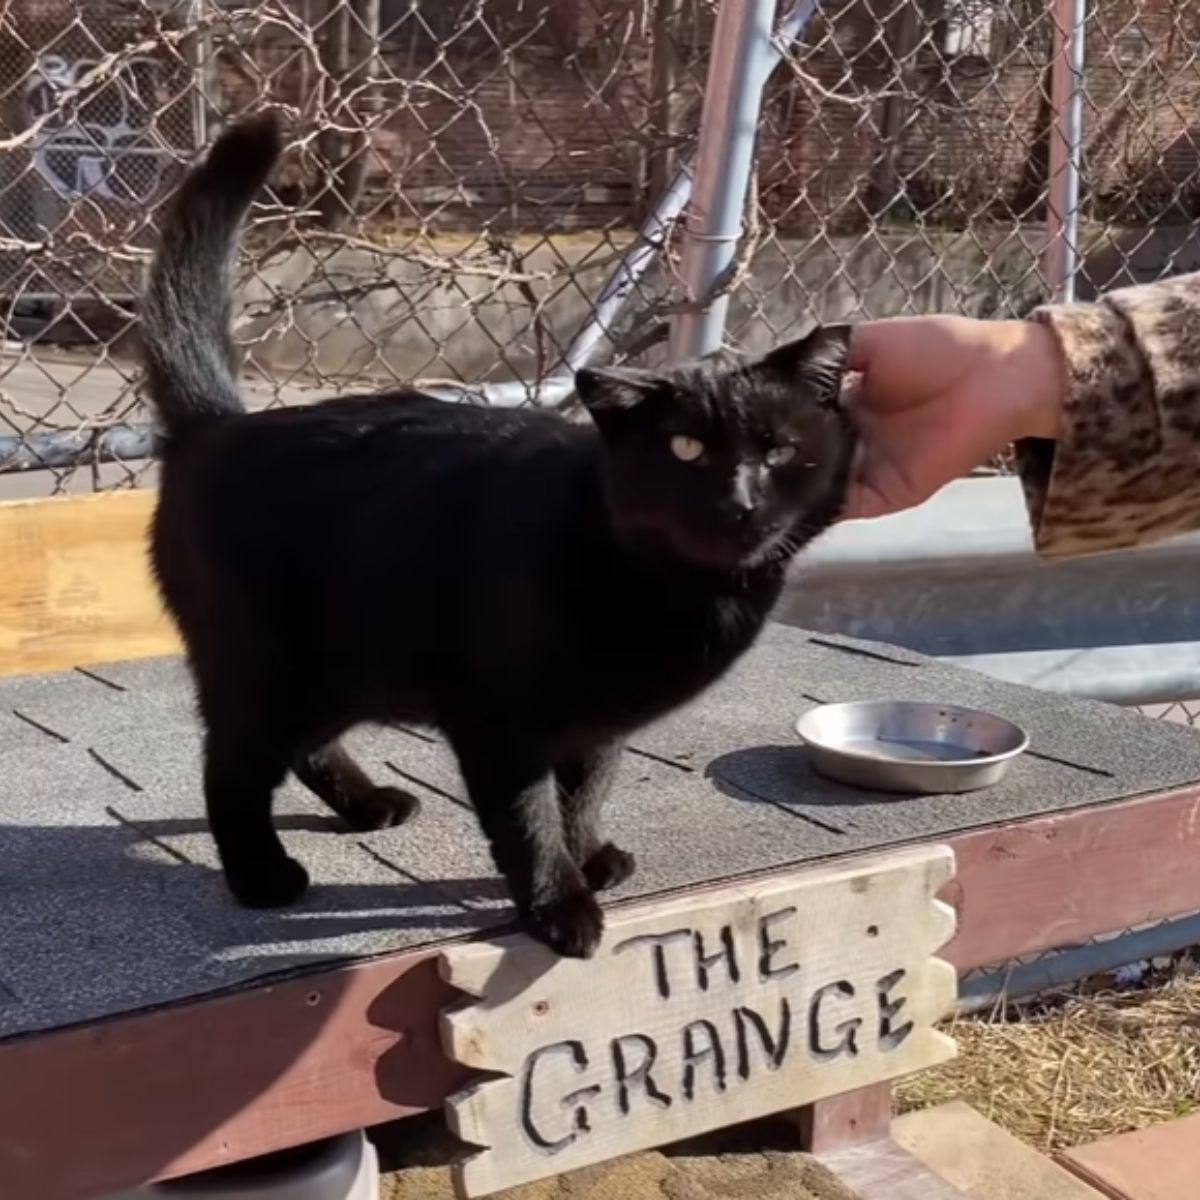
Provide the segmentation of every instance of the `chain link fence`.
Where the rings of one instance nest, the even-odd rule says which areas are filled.
[[[698,301],[680,284],[679,243],[716,16],[716,0],[271,0],[246,7],[208,0],[9,0],[0,10],[0,274],[0,496],[135,486],[153,480],[149,416],[137,396],[136,306],[160,207],[186,164],[231,117],[268,102],[288,110],[293,142],[267,202],[256,209],[240,262],[238,330],[251,404],[302,403],[312,395],[420,381],[478,402],[568,402],[570,369],[585,359],[655,360],[672,316]],[[1053,81],[1069,4],[1054,0],[832,0],[806,8],[764,93],[756,162],[735,269],[720,285],[731,296],[728,341],[755,350],[821,321],[932,311],[1018,317],[1054,293],[1049,271],[1062,216],[1051,201],[1062,109]],[[1200,267],[1200,6],[1169,0],[1089,0],[1082,44],[1081,194],[1074,233],[1078,295]],[[1193,722],[1195,704],[1153,714]]]
[[[564,393],[537,390],[570,364],[573,338],[598,358],[655,356],[668,318],[691,301],[679,284],[677,244],[714,25],[715,0],[277,0],[242,8],[209,0],[11,0],[0,12],[0,293],[6,341],[0,369],[0,483],[31,492],[133,485],[146,478],[146,414],[138,400],[134,352],[137,299],[159,208],[186,162],[235,114],[269,101],[289,110],[294,144],[254,222],[242,259],[239,326],[253,403],[301,403],[308,394],[409,382],[485,385],[484,399],[562,401]],[[935,310],[1018,316],[1046,296],[1047,207],[1054,126],[1054,0],[833,0],[815,7],[766,86],[755,174],[732,292],[728,339],[754,349],[824,320]],[[1166,0],[1091,0],[1086,20],[1079,293],[1162,275],[1200,263],[1192,219],[1200,199],[1195,127],[1200,108],[1200,10]]]

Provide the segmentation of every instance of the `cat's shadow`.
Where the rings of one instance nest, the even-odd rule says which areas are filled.
[[[404,920],[395,918],[395,909],[406,907],[405,898],[434,891],[448,903],[466,906],[468,910],[492,912],[511,907],[506,886],[500,876],[474,876],[457,878],[438,878],[409,883],[399,877],[394,885],[315,884],[296,905],[272,911],[282,920],[288,920],[288,914],[304,910],[314,900],[345,893],[367,891],[379,895],[382,912],[378,920],[365,922],[356,928],[348,923],[343,927],[347,932],[377,928],[404,928]],[[273,816],[273,825],[280,833],[297,832],[323,834],[339,838],[358,835],[338,815],[315,813],[284,813]],[[208,821],[198,818],[151,818],[138,820],[136,828],[148,841],[159,841],[192,834],[211,835]]]
[[[805,747],[798,745],[763,745],[744,748],[722,754],[710,761],[705,769],[705,777],[724,795],[737,801],[787,807],[816,806],[830,809],[876,804],[886,797],[884,793],[849,786],[825,778],[812,769]]]
[[[395,948],[487,930],[503,930],[513,920],[502,881],[489,875],[421,881],[398,874],[394,883],[314,883],[299,902],[280,909],[250,910],[239,907],[228,893],[219,869],[187,858],[176,839],[209,829],[202,819],[139,819],[135,831],[126,825],[7,825],[0,840],[0,985],[12,975],[37,982],[39,961],[54,961],[74,945],[105,962],[105,992],[119,995],[123,980],[133,986],[144,977],[143,959],[210,964],[208,987],[227,974],[258,980],[275,972],[348,958],[362,935],[386,931],[397,934]],[[280,830],[349,837],[339,819],[316,814],[280,814],[276,822]],[[346,946],[329,945],[330,939],[347,939]],[[126,948],[131,939],[138,946],[135,954]],[[246,967],[224,969],[242,961]]]

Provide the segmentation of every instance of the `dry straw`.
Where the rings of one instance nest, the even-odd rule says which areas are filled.
[[[1040,1151],[1057,1151],[1200,1111],[1200,977],[1193,970],[1151,989],[1074,996],[1034,1007],[1015,1007],[989,1018],[960,1020],[952,1031],[959,1045],[959,1058],[943,1067],[904,1082],[899,1096],[906,1111],[961,1099]]]

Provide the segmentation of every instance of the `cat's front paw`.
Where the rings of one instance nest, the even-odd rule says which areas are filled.
[[[619,886],[633,875],[636,869],[636,860],[632,854],[621,849],[611,842],[606,842],[589,856],[583,866],[583,872],[589,886],[595,891],[601,891]]]
[[[285,856],[274,862],[257,864],[252,870],[226,871],[226,882],[237,901],[244,907],[256,909],[284,907],[293,903],[302,897],[310,883],[305,867],[293,859]]]
[[[562,957],[588,959],[594,955],[604,928],[603,914],[593,895],[584,888],[580,887],[533,906],[525,917],[531,933]]]
[[[356,797],[344,810],[342,814],[346,822],[354,831],[361,832],[377,831],[400,826],[415,816],[420,811],[420,803],[417,797],[404,790],[393,787],[376,787]]]

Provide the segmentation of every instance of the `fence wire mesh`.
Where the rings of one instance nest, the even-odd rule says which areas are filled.
[[[505,399],[531,399],[592,316],[599,357],[657,354],[663,324],[681,304],[674,205],[651,230],[649,264],[622,304],[596,310],[603,290],[694,150],[714,20],[715,0],[276,0],[241,8],[208,0],[11,0],[0,13],[0,295],[7,339],[0,368],[0,462],[8,489],[47,491],[132,485],[144,479],[147,415],[138,401],[134,352],[137,298],[160,207],[187,161],[235,114],[269,101],[290,111],[294,142],[248,237],[241,264],[238,323],[254,403],[302,402],[314,388],[344,390],[404,381],[511,384]],[[1020,315],[1050,293],[1044,274],[1055,20],[1051,0],[835,0],[818,6],[766,87],[756,173],[733,290],[729,340],[752,349],[788,335],[812,321],[934,310]],[[1200,262],[1191,220],[1200,203],[1195,121],[1200,110],[1199,9],[1165,0],[1091,0],[1086,27],[1080,293],[1169,273]]]
[[[696,142],[716,0],[268,0],[245,8],[213,0],[9,0],[0,10],[0,306],[6,339],[0,358],[0,494],[17,495],[132,486],[150,479],[148,416],[137,395],[136,305],[160,210],[186,163],[237,113],[271,102],[288,110],[292,143],[267,202],[257,208],[239,262],[237,323],[252,404],[303,403],[310,395],[406,383],[469,385],[476,401],[558,402],[540,386],[590,352],[603,360],[661,356],[666,321],[690,302],[678,279],[678,226]],[[831,0],[816,9],[766,85],[754,175],[731,293],[729,342],[758,349],[812,322],[929,311],[1020,316],[1053,292],[1046,275],[1056,21],[1054,0]],[[1200,6],[1168,0],[1090,0],[1085,27],[1078,295],[1200,267],[1200,63]],[[1200,706],[1179,704],[1157,715],[1193,723]]]

